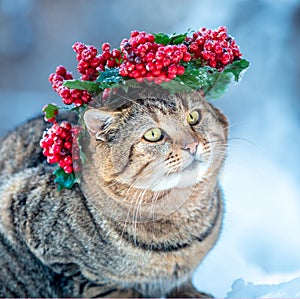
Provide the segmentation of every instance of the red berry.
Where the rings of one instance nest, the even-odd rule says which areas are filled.
[[[198,44],[194,42],[192,42],[189,46],[190,51],[192,52],[196,52],[199,48],[198,49]]]
[[[203,45],[205,41],[205,38],[203,36],[199,36],[198,38],[197,36],[196,42],[199,46]]]
[[[82,93],[82,91],[77,89],[73,89],[72,91],[71,89],[71,94],[72,98],[76,99],[80,97]]]
[[[72,73],[67,71],[65,76],[65,80],[72,80],[73,78]]]
[[[184,74],[185,70],[186,69],[182,66],[180,64],[177,68],[177,75],[181,75]]]
[[[61,123],[61,127],[69,131],[72,129],[72,125],[68,122],[65,121]]]
[[[67,71],[65,67],[61,65],[59,65],[56,69],[56,74],[57,74],[63,77],[65,76]]]
[[[94,57],[90,62],[90,66],[93,68],[97,68],[100,64],[100,58],[98,57]]]
[[[102,53],[102,56],[105,61],[109,60],[111,57],[111,55],[109,51],[106,51]]]
[[[113,60],[108,60],[107,63],[107,67],[110,68],[116,67],[115,66],[115,61]]]
[[[97,51],[96,47],[92,46],[89,46],[89,50],[93,58],[94,57],[97,55]]]
[[[105,52],[109,52],[110,50],[110,44],[108,43],[103,43],[101,49],[102,47],[102,51]]]
[[[147,52],[146,58],[147,62],[152,62],[155,57],[155,54],[153,52],[149,52],[148,54]]]
[[[156,69],[152,71],[152,75],[155,77],[156,77],[160,76],[161,72],[160,70],[156,70]]]
[[[153,34],[148,34],[145,36],[148,41],[148,42],[153,43],[155,40],[155,38]]]
[[[63,98],[63,100],[64,104],[69,105],[71,105],[73,102],[73,98],[71,97],[67,97],[69,98]]]
[[[210,56],[210,53],[207,51],[203,51],[202,50],[201,55],[204,60],[209,60]]]
[[[115,49],[114,49],[111,54],[112,57],[115,58],[119,58],[121,54],[119,50]]]
[[[143,44],[147,42],[147,40],[145,36],[144,35],[140,35],[138,36],[137,37],[137,43],[139,44]]]
[[[161,70],[164,66],[164,63],[160,61],[157,61],[155,64],[155,66],[157,70]]]
[[[130,34],[131,38],[135,37],[139,35],[139,32],[136,30],[130,32],[132,33]]]
[[[64,144],[64,148],[68,149],[66,150],[71,150],[72,148],[72,143],[70,142],[65,142]]]
[[[74,104],[74,105],[78,107],[81,106],[82,106],[83,102],[82,99],[78,98],[76,98],[76,100],[75,98],[73,102]]]
[[[63,161],[64,161],[65,165],[71,165],[73,161],[72,162],[72,157],[70,156],[66,156]]]
[[[177,72],[177,66],[173,64],[169,66],[168,69],[168,74],[176,74]]]
[[[73,171],[73,167],[71,165],[67,165],[63,167],[63,169],[67,174],[71,174]]]
[[[88,49],[86,49],[82,51],[81,56],[84,61],[90,61],[93,56],[92,52]]]
[[[189,62],[191,59],[191,54],[189,53],[184,53],[183,58],[182,58],[184,62]]]

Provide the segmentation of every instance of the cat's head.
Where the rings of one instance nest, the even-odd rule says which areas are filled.
[[[94,150],[93,158],[98,176],[107,183],[117,182],[128,185],[133,188],[144,189],[158,191],[174,188],[185,188],[195,185],[212,173],[217,174],[225,157],[228,123],[226,117],[217,109],[210,104],[197,92],[192,93],[172,94],[166,94],[162,97],[155,98],[151,97],[141,98],[129,104],[110,111],[103,109],[88,109],[84,115],[84,121],[92,139]]]

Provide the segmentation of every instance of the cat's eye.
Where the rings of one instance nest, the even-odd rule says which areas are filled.
[[[144,139],[150,142],[156,142],[162,139],[162,131],[158,128],[154,128],[149,130],[143,135]]]
[[[187,117],[187,120],[190,125],[194,125],[198,123],[200,119],[200,113],[198,111],[194,110],[195,111],[190,112]]]

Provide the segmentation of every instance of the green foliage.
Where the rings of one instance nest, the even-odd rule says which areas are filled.
[[[59,110],[59,107],[57,105],[53,104],[50,104],[46,105],[43,109],[44,114],[45,112],[45,116],[48,120],[49,119],[55,118],[55,117],[57,114]]]
[[[104,70],[106,71],[100,72],[100,76],[97,78],[96,82],[100,85],[102,89],[109,88],[113,85],[119,84],[120,82],[124,81],[124,79],[119,73],[119,68],[113,68],[109,69]]]
[[[58,184],[58,191],[60,191],[63,189],[71,189],[76,182],[76,178],[74,173],[69,174],[65,173],[63,169],[59,167],[53,173],[56,177],[54,181],[54,182]]]
[[[249,62],[247,60],[243,59],[236,61],[226,66],[223,72],[226,73],[232,73],[234,76],[234,80],[238,83],[241,78],[241,76],[244,71],[246,71],[249,66]]]
[[[218,98],[224,94],[226,90],[233,80],[237,82],[241,79],[242,73],[249,67],[249,63],[247,60],[243,59],[234,62],[226,66],[223,71],[220,72],[215,69],[208,66],[201,66],[201,60],[193,60],[189,62],[184,64],[185,70],[184,74],[176,77],[168,83],[162,83],[161,86],[166,89],[173,93],[187,90],[187,92],[189,88],[196,90],[203,90],[204,93],[207,99],[214,99]]]
[[[101,92],[101,87],[96,82],[92,81],[71,80],[66,80],[65,82],[64,80],[64,86],[67,87],[71,89],[86,90],[91,93],[97,93]]]
[[[161,44],[166,45],[171,44],[175,45],[183,43],[187,36],[187,33],[181,34],[175,34],[169,35],[162,33],[156,33],[158,34],[153,34],[155,38],[155,42],[158,44]]]

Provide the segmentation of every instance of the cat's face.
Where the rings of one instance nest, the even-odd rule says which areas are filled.
[[[85,123],[95,142],[95,162],[98,173],[105,181],[117,181],[136,188],[156,191],[193,186],[205,178],[209,173],[218,171],[225,157],[227,133],[227,122],[224,116],[197,94],[184,94],[176,97],[171,95],[168,99],[161,100],[147,99],[138,101],[129,107],[120,111],[110,112],[93,109],[87,111],[84,117]]]

